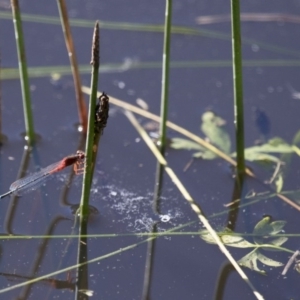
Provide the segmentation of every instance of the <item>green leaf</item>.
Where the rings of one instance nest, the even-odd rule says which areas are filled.
[[[276,192],[279,193],[282,191],[283,185],[284,184],[283,177],[281,173],[280,172],[276,178],[275,183],[274,181],[276,188]]]
[[[195,150],[199,150],[203,151],[206,150],[205,148],[200,145],[199,144],[187,139],[179,138],[173,138],[172,137],[170,146],[175,149]]]
[[[270,139],[269,138],[268,144],[275,147],[277,146],[284,145],[288,145],[285,140],[280,137],[275,137]]]
[[[279,267],[283,265],[284,264],[278,261],[276,261],[267,257],[261,253],[262,252],[257,251],[257,259],[262,263],[269,266],[275,267]]]
[[[280,237],[276,238],[269,242],[270,243],[273,245],[278,246],[280,246],[284,244],[288,239],[287,237]],[[273,249],[269,249],[267,250],[271,250]]]
[[[267,257],[261,253],[260,253],[258,249],[255,249],[240,259],[238,262],[241,266],[247,267],[261,274],[266,275],[265,271],[259,268],[257,262],[259,261],[265,265],[271,266],[274,267],[279,267],[283,265],[282,263],[274,260]]]
[[[207,150],[206,151],[194,153],[193,156],[193,157],[198,158],[206,159],[207,160],[211,160],[216,158],[217,156],[216,154],[211,151]]]
[[[267,216],[268,217],[264,217],[261,221],[258,222],[254,228],[253,233],[255,235],[253,239],[256,244],[263,244],[264,242],[264,236],[269,236],[273,230],[273,228],[270,224],[270,222],[271,218]]]
[[[271,222],[271,218],[267,216],[257,223],[253,231],[254,236],[255,235],[253,239],[256,244],[262,244],[281,245],[288,240],[286,239],[288,238],[280,238],[276,237],[276,234],[280,232],[287,222],[283,221],[277,221]]]
[[[263,145],[250,147],[245,149],[245,159],[249,161],[269,161],[277,163],[279,163],[282,161],[278,158],[270,153],[277,153],[281,154],[294,153],[294,146],[290,145],[280,138],[273,138]],[[233,153],[232,155],[233,157],[237,154]]]
[[[203,152],[197,152],[193,154],[193,157],[196,158],[202,158],[203,156]]]
[[[280,232],[286,224],[288,222],[284,221],[282,221],[278,220],[280,221],[275,221],[270,224],[271,225],[273,229],[272,234],[276,234]]]
[[[211,143],[215,145],[226,154],[229,154],[231,149],[231,142],[230,137],[226,130],[224,128],[224,124],[227,122],[209,110],[208,112],[205,112],[202,116],[202,120],[201,129],[202,131],[210,141]]]
[[[185,139],[181,138],[173,138],[171,141],[171,142],[170,146],[175,149],[195,150],[200,150],[200,151],[193,154],[193,157],[198,158],[200,158],[208,160],[214,159],[218,156],[216,154],[208,150],[204,147],[190,140]]]
[[[227,154],[230,154],[231,144],[230,137],[223,127],[226,122],[221,118],[216,115],[212,112],[207,112],[202,115],[202,120],[201,129],[210,141],[211,143],[215,145],[221,150]],[[206,148],[192,141],[186,139],[180,138],[173,138],[170,146],[175,149],[195,150],[199,151],[195,153],[194,152],[193,157],[198,158],[209,160],[216,159],[217,155]]]
[[[249,242],[242,237],[241,236],[227,235],[222,235],[220,237],[223,243],[228,246],[239,248],[247,248],[255,246],[255,245]]]
[[[258,146],[250,147],[253,149],[257,151],[257,152],[272,153],[291,153],[294,151],[292,147],[292,145],[290,145],[281,139],[279,138],[276,138],[269,140],[268,143]]]
[[[257,263],[258,256],[257,254],[258,250],[256,249],[255,249],[243,257],[239,260],[238,259],[238,263],[242,266],[246,267],[250,269],[260,273],[264,275],[266,275],[266,273],[265,271],[258,268]]]
[[[254,147],[250,148],[245,149],[245,159],[249,161],[268,161],[276,163],[281,163],[281,160],[275,156],[257,151],[258,150]],[[236,156],[236,153],[234,153],[233,156]]]
[[[240,236],[233,235],[231,230],[228,229],[224,230],[226,231],[220,232],[218,234],[223,243],[228,246],[239,248],[244,248],[255,247],[255,245],[249,242],[242,237]],[[210,233],[206,230],[202,230],[201,232],[200,230],[200,237],[205,241],[208,243],[212,244],[216,244],[215,240],[213,238]]]

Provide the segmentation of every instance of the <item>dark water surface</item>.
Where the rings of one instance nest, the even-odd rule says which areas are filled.
[[[196,234],[203,226],[170,179],[165,176],[162,198],[162,216],[155,215],[151,209],[155,182],[156,159],[120,110],[111,105],[110,117],[102,139],[90,202],[94,209],[88,227],[88,234],[117,234],[117,236],[88,238],[88,261],[141,242],[137,247],[107,257],[88,265],[88,289],[94,291],[94,299],[142,299],[147,244],[142,233],[150,233],[153,222],[159,222],[158,231],[164,231],[183,225],[178,234],[157,238],[155,246],[150,299],[254,299],[253,293],[236,272],[227,268],[227,260],[217,247],[203,241]],[[290,21],[289,15],[300,15],[300,1],[275,1],[268,3],[254,1],[242,3],[242,13],[277,13],[285,17],[285,21],[255,22],[242,22],[244,70],[245,132],[246,147],[253,146],[257,140],[279,136],[290,144],[299,128],[300,103],[296,93],[300,90],[299,73],[299,23]],[[230,11],[229,1],[173,1],[173,25],[199,30],[199,34],[172,34],[169,120],[203,137],[200,128],[201,115],[209,108],[227,121],[226,127],[234,141],[230,22],[216,22],[201,26],[196,23],[197,16],[228,15]],[[72,211],[80,201],[81,189],[81,177],[77,177],[67,186],[69,171],[65,171],[35,190],[16,198],[2,199],[0,213],[0,231],[4,234],[0,246],[0,289],[77,264],[77,239],[62,238],[10,239],[7,234],[30,236],[45,235],[73,235],[74,216]],[[138,98],[145,100],[151,112],[159,114],[161,87],[162,32],[123,29],[101,29],[101,56],[100,89],[115,97],[135,105]],[[41,138],[31,153],[27,171],[31,172],[59,160],[80,148],[80,134],[76,132],[77,115],[72,77],[68,74],[55,81],[50,75],[32,76],[30,80],[35,128]],[[227,225],[228,213],[223,205],[232,201],[234,184],[228,164],[219,158],[211,161],[196,160],[186,172],[182,171],[190,160],[191,152],[168,149],[168,162],[197,203],[201,206],[215,230],[221,230]],[[96,20],[150,25],[163,25],[165,1],[98,1],[67,1],[70,18],[91,21],[90,27],[73,24],[72,30],[79,65],[89,65],[92,24]],[[61,26],[35,21],[34,15],[58,17],[56,2],[21,1],[22,13],[33,15],[23,26],[29,67],[69,66]],[[5,193],[16,178],[22,161],[24,145],[21,135],[24,130],[23,114],[19,78],[1,81],[2,107],[1,123],[8,140],[0,149],[0,193]],[[239,233],[252,233],[254,226],[267,214],[274,220],[286,220],[285,233],[298,233],[300,212],[278,198],[274,197],[241,208],[235,224],[235,231]],[[0,294],[0,299],[75,299],[76,269]],[[244,269],[251,282],[266,299],[298,299],[299,274],[291,267],[286,277],[281,275],[283,267],[269,267],[258,262],[259,267],[268,273],[264,276],[248,268]],[[0,16],[1,68],[18,68],[12,21]],[[299,186],[299,157],[294,153],[285,178],[283,190],[297,190]],[[283,245],[292,252],[261,250],[264,255],[284,264],[299,247],[298,239],[292,237]],[[244,191],[264,192],[269,189],[254,180],[246,180]],[[273,174],[262,166],[251,164],[261,181],[269,179]],[[249,253],[252,249],[229,248],[236,261]],[[89,86],[90,73],[85,71],[82,75],[82,84]],[[179,137],[179,133],[169,130],[169,137]],[[138,117],[143,125],[149,120]],[[4,77],[8,70],[4,69],[0,73]],[[114,63],[119,69],[109,69]],[[0,13],[10,12],[2,7]],[[252,236],[245,238],[253,243]]]

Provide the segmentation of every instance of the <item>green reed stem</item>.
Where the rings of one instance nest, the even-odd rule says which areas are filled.
[[[92,182],[94,167],[96,160],[95,154],[94,153],[97,148],[97,144],[94,148],[94,136],[95,130],[94,126],[95,122],[95,113],[97,98],[98,79],[99,65],[99,24],[100,23],[96,22],[94,30],[92,52],[92,58],[91,62],[92,66],[91,91],[89,103],[88,128],[86,146],[85,150],[86,158],[86,166],[83,179],[83,185],[82,192],[80,210],[81,208],[81,219],[88,216],[89,208],[88,204],[89,200],[90,190]]]
[[[19,7],[18,0],[11,0],[14,28],[17,47],[18,58],[20,77],[22,94],[24,115],[26,131],[26,138],[30,146],[34,143],[34,130],[32,110],[31,105],[30,92],[30,88],[27,70],[27,65],[26,61],[25,48],[23,36],[21,16]]]
[[[169,87],[169,82],[170,48],[171,27],[172,7],[172,0],[166,0],[165,20],[164,31],[164,40],[163,53],[162,76],[162,84],[161,103],[160,118],[161,116],[160,131],[160,151],[164,156],[166,144],[166,127],[168,107]]]
[[[239,0],[231,0],[231,7],[232,29],[232,44],[233,52],[232,50],[233,64],[233,73],[234,95],[234,111],[236,131],[236,141],[237,163],[237,176],[240,182],[242,181],[242,178],[245,172],[244,144],[244,121],[243,117],[244,113],[243,104],[243,92],[242,69],[242,59],[241,44],[240,21],[240,11]]]

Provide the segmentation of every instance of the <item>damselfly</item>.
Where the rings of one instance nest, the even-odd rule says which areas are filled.
[[[12,183],[8,192],[2,195],[0,195],[0,199],[5,197],[13,193],[16,193],[31,187],[41,182],[49,176],[64,169],[69,166],[73,165],[75,173],[78,174],[83,171],[83,166],[85,157],[85,153],[82,151],[77,151],[76,154],[70,155],[57,162],[50,165],[48,167],[44,168],[37,172],[26,176]]]

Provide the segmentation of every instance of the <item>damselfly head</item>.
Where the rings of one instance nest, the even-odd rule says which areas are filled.
[[[79,150],[76,152],[77,157],[79,160],[83,160],[85,157],[85,153],[83,151]]]

